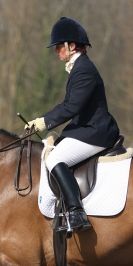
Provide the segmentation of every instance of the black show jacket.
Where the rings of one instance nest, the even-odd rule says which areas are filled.
[[[103,147],[109,147],[113,145],[117,139],[119,135],[119,130],[116,121],[108,111],[106,98],[105,93],[104,85],[99,73],[95,66],[92,62],[87,55],[80,55],[75,62],[70,74],[68,80],[66,88],[66,94],[63,102],[54,107],[51,111],[46,113],[44,117],[47,129],[50,130],[67,121],[71,119],[70,123],[66,126],[62,132],[61,138],[68,137],[77,139],[89,144],[91,144]]]

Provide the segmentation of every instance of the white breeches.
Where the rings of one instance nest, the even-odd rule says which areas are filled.
[[[76,139],[70,138],[64,138],[52,151],[48,157],[46,161],[46,165],[49,171],[51,172],[52,170],[58,163],[63,162],[65,163],[70,167],[96,154],[105,149],[105,148],[92,145],[88,144],[85,143]]]
[[[38,202],[39,208],[42,214],[49,217],[53,218],[54,216],[54,204],[56,199],[54,195],[49,186],[48,181],[47,169],[48,169],[50,173],[52,170],[58,163],[63,162],[67,164],[70,167],[84,160],[105,149],[105,148],[92,145],[84,143],[84,142],[71,138],[64,138],[50,153],[45,162],[46,163],[42,162],[41,167],[41,173],[39,189]],[[51,213],[48,216],[47,213]]]

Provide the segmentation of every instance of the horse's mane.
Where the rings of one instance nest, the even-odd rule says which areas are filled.
[[[16,134],[12,132],[10,132],[4,129],[0,129],[0,135],[4,135],[8,137],[13,137],[15,139],[19,139],[19,136]]]
[[[21,139],[22,135],[21,137],[16,134],[17,133],[10,132],[4,129],[0,129],[0,135],[2,135],[15,139],[13,140]],[[40,146],[41,147],[43,147],[43,143],[39,141],[38,141],[32,139],[32,143],[33,143]],[[25,145],[27,143],[26,141]]]

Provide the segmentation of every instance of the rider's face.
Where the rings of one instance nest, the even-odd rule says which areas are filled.
[[[58,44],[57,46],[56,44],[55,50],[58,56],[61,61],[66,61],[68,56],[67,50],[64,44]]]

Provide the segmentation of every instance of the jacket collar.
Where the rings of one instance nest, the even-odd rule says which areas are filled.
[[[70,59],[65,65],[65,70],[70,74],[71,71],[77,58],[81,55],[81,52],[78,52],[74,54],[73,55]]]

